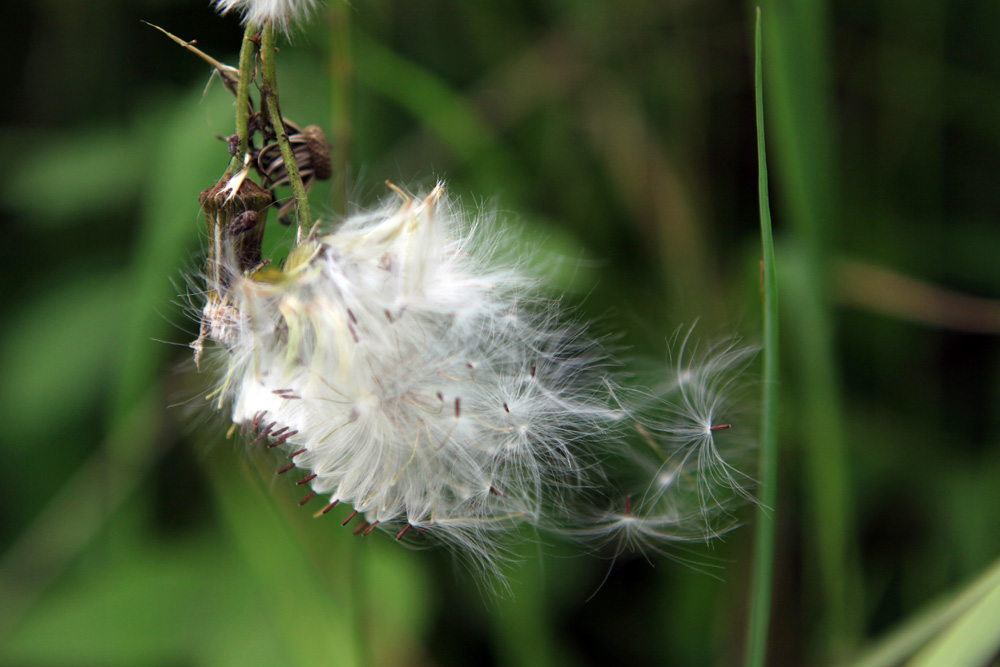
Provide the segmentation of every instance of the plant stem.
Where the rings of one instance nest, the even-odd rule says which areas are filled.
[[[261,93],[262,103],[275,133],[296,203],[298,231],[311,228],[312,218],[309,202],[288,137],[280,111],[275,66],[275,25],[269,21],[262,30],[261,54],[262,62],[262,84]]]
[[[759,0],[768,12],[768,100],[774,150],[789,227],[790,248],[801,249],[800,260],[786,252],[781,279],[787,312],[796,314],[787,319],[789,354],[795,356],[797,413],[801,414],[801,464],[804,526],[804,597],[819,615],[813,649],[827,661],[837,659],[856,645],[863,625],[863,592],[845,414],[836,346],[830,258],[835,254],[841,213],[837,124],[832,116],[836,108],[830,21],[832,13],[829,0]]]
[[[746,664],[751,667],[761,667],[765,664],[772,592],[777,496],[778,443],[776,425],[778,401],[778,300],[774,250],[769,207],[763,110],[763,89],[761,55],[761,11],[757,7],[755,34],[755,83],[759,181],[759,201],[763,254],[762,265],[763,325],[764,332],[763,407],[759,459],[760,495],[756,523],[755,546]]]
[[[242,168],[249,148],[249,122],[250,112],[249,91],[254,72],[254,56],[255,44],[253,38],[256,30],[248,24],[244,36],[240,52],[239,67],[239,81],[237,90],[236,109],[236,133],[239,139],[237,150],[227,170],[225,178],[227,179]]]

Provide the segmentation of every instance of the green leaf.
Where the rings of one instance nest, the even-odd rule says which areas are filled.
[[[912,667],[978,667],[990,663],[1000,649],[1000,582],[986,596],[972,607],[945,632],[922,651],[911,663]]]
[[[985,665],[1000,648],[1000,595],[1000,559],[970,585],[930,605],[924,610],[908,618],[902,626],[892,632],[850,664],[856,667],[890,667],[902,663],[921,647],[925,646],[912,663],[924,667],[953,667]]]

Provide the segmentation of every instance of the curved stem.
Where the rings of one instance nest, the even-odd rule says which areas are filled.
[[[299,231],[310,228],[312,220],[309,202],[287,134],[280,111],[275,66],[275,28],[273,22],[269,22],[263,27],[261,47],[262,67],[262,84],[261,93],[262,103],[276,136],[296,202],[298,227]]]

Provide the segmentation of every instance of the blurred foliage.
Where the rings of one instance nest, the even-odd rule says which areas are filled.
[[[203,63],[139,21],[157,24],[232,64],[243,30],[195,0],[37,0],[20,4],[17,29],[9,32],[0,136],[9,158],[0,168],[0,213],[9,254],[0,359],[4,467],[0,489],[0,660],[5,664],[626,664],[731,665],[741,661],[752,532],[742,528],[706,548],[612,559],[556,544],[525,550],[511,573],[511,595],[498,599],[444,551],[409,551],[385,536],[354,538],[332,521],[314,520],[267,458],[248,455],[202,407],[203,380],[193,372],[187,347],[198,327],[185,310],[185,277],[200,263],[198,193],[213,184],[229,159],[220,136],[232,132],[231,101]],[[783,324],[779,538],[770,664],[824,664],[853,655],[931,601],[982,574],[1000,554],[1000,401],[996,329],[972,331],[946,315],[958,294],[1000,297],[1000,198],[1000,5],[990,1],[880,0],[873,2],[776,2],[763,5],[771,177]],[[758,232],[750,6],[717,0],[365,1],[322,10],[278,55],[283,111],[292,121],[321,124],[349,157],[331,184],[313,189],[313,209],[328,213],[382,198],[386,179],[417,190],[442,177],[467,205],[495,207],[553,262],[545,266],[567,298],[635,355],[663,359],[672,332],[697,320],[704,339],[738,329],[752,341],[759,337]],[[859,294],[845,257],[946,289],[943,305],[908,283],[868,281]],[[836,470],[825,468],[815,448],[830,446]],[[288,231],[275,225],[267,242],[288,245]],[[354,81],[330,78],[346,64],[346,42]],[[816,517],[824,501],[843,532]],[[823,553],[828,540],[842,540],[843,553]],[[914,304],[901,313],[878,303]]]

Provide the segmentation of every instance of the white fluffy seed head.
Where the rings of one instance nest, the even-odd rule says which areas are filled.
[[[319,514],[342,502],[362,514],[370,526],[443,540],[488,569],[502,559],[502,544],[518,523],[583,539],[615,539],[656,549],[668,542],[710,538],[727,528],[725,510],[738,498],[747,496],[745,479],[729,461],[734,434],[748,432],[745,421],[728,430],[732,392],[753,351],[730,342],[700,353],[684,337],[674,363],[650,390],[624,389],[598,342],[568,320],[558,302],[540,295],[508,235],[486,215],[474,216],[448,201],[440,185],[425,199],[404,198],[370,212],[355,214],[330,233],[312,232],[297,243],[280,269],[247,261],[246,236],[227,237],[228,223],[208,221],[213,231],[201,335],[194,345],[197,359],[205,339],[218,344],[206,351],[221,380],[211,397],[256,443],[282,447],[288,472],[298,467],[301,482],[326,501]],[[630,434],[639,446],[625,447]]]
[[[213,0],[212,4],[219,13],[225,15],[231,11],[236,10],[243,14],[243,22],[256,26],[260,26],[269,21],[278,25],[287,31],[291,25],[305,20],[314,8],[316,4],[315,0]]]
[[[604,370],[598,345],[557,316],[557,304],[538,296],[533,283],[513,263],[499,260],[500,234],[485,218],[472,220],[446,200],[439,186],[424,200],[410,200],[350,218],[332,233],[307,237],[291,253],[282,270],[266,268],[246,276],[236,270],[226,271],[228,285],[209,286],[209,293],[225,294],[205,307],[206,330],[220,345],[224,370],[217,404],[230,408],[233,422],[295,451],[294,464],[311,475],[310,488],[331,502],[349,503],[371,523],[398,530],[408,525],[462,546],[482,563],[496,559],[495,539],[517,522],[541,525],[568,511],[567,494],[592,482],[594,463],[582,443],[599,438],[609,445],[624,414],[612,401],[613,383]]]

